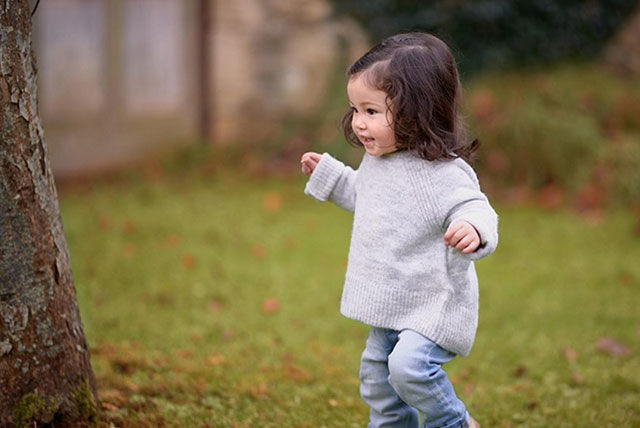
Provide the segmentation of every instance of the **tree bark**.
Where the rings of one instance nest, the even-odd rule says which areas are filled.
[[[28,0],[0,1],[0,328],[0,426],[36,426],[54,422],[55,426],[87,426],[96,420],[97,404],[94,378],[76,301],[67,248],[62,228],[56,192],[37,108],[35,60],[31,44],[31,20]]]

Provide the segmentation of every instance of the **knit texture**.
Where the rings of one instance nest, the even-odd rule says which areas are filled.
[[[309,179],[304,192],[320,201],[330,200],[339,206],[354,213],[354,217],[347,269],[341,303],[341,314],[372,326],[397,330],[410,329],[422,334],[449,351],[462,355],[469,354],[474,341],[478,317],[478,283],[473,261],[486,256],[494,251],[498,242],[497,215],[481,191],[474,170],[461,159],[446,161],[426,161],[406,152],[398,152],[380,157],[365,154],[359,168],[354,170],[325,153]],[[443,244],[443,236],[449,225],[457,220],[466,220],[474,226],[481,236],[481,245],[473,254],[465,255]]]

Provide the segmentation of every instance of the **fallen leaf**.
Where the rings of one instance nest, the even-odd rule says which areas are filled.
[[[619,280],[623,285],[630,285],[633,281],[633,277],[630,273],[625,271],[626,272],[621,273]]]
[[[627,346],[621,343],[615,339],[610,337],[604,337],[599,339],[595,346],[597,350],[601,351],[608,354],[612,356],[621,357],[627,357],[632,354],[632,350]]]
[[[464,384],[463,389],[464,394],[468,396],[472,395],[475,389],[475,385],[471,382],[468,382]]]
[[[266,253],[264,245],[260,244],[261,243],[257,243],[252,246],[252,252],[253,256],[257,259],[262,259],[264,258]]]
[[[136,247],[134,244],[128,243],[129,244],[125,244],[123,250],[123,254],[128,258],[130,258],[134,256],[136,252]]]
[[[112,412],[117,412],[119,409],[119,407],[107,402],[102,402],[101,405],[103,409]]]
[[[189,253],[185,253],[181,258],[181,262],[184,267],[188,269],[190,269],[194,266],[195,262],[195,259],[193,255]]]
[[[210,299],[208,303],[208,308],[210,312],[214,313],[218,313],[221,311],[222,305],[220,301],[216,299]]]
[[[301,368],[295,366],[291,364],[287,364],[284,368],[285,374],[286,377],[292,380],[301,382],[308,381],[312,379],[312,375],[307,371]]]
[[[122,227],[123,231],[127,234],[131,234],[135,232],[137,229],[137,224],[132,220],[127,220],[123,223]]]
[[[285,241],[285,248],[289,250],[296,249],[298,246],[298,241],[293,237],[287,237]]]
[[[268,298],[263,301],[262,305],[262,309],[265,314],[273,314],[278,312],[280,308],[280,306],[278,300],[274,298]]]
[[[329,406],[334,407],[338,407],[340,404],[337,400],[333,399],[329,399],[328,402]]]
[[[538,406],[538,402],[536,401],[532,401],[527,404],[527,409],[530,410],[535,410]]]
[[[182,358],[192,358],[194,355],[193,351],[192,351],[188,349],[179,349],[176,351],[176,355]]]
[[[584,384],[584,379],[580,373],[574,371],[574,372],[571,373],[571,378],[574,383],[578,385],[580,385]]]
[[[111,226],[111,221],[108,217],[104,216],[99,219],[99,225],[102,230],[109,230]]]
[[[573,362],[577,360],[577,355],[576,351],[571,348],[567,347],[562,349],[562,354],[565,358],[568,361]]]
[[[519,378],[526,376],[526,375],[528,371],[526,367],[522,365],[520,365],[514,370],[513,375],[514,377]]]
[[[125,405],[129,402],[127,398],[121,391],[114,389],[104,390],[99,392],[99,397],[101,402],[105,403],[109,403],[112,405]]]
[[[216,366],[224,364],[226,360],[224,356],[216,352],[212,353],[214,354],[211,354],[208,360],[210,364]]]
[[[272,213],[276,213],[281,211],[282,207],[283,199],[281,194],[276,192],[269,192],[264,195],[262,200],[262,204],[263,208],[266,212]]]
[[[179,236],[175,235],[170,235],[165,238],[164,242],[164,246],[168,248],[173,248],[179,245],[180,244],[180,240]]]
[[[250,394],[255,398],[260,399],[264,399],[268,397],[269,392],[266,384],[262,383],[261,384],[250,388]]]

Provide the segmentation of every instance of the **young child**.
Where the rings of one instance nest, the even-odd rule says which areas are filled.
[[[459,111],[461,89],[455,60],[445,43],[430,34],[410,33],[390,37],[374,47],[349,68],[347,90],[350,108],[342,121],[346,138],[352,145],[363,146],[366,152],[358,169],[354,170],[327,154],[305,153],[301,158],[302,172],[310,176],[304,192],[320,201],[330,200],[337,205],[354,213],[350,250],[341,304],[342,314],[372,327],[360,362],[361,397],[370,407],[370,427],[418,427],[420,411],[425,427],[479,427],[456,395],[442,365],[458,355],[468,355],[474,341],[478,314],[478,284],[473,262],[492,253],[497,245],[497,215],[480,189],[475,173],[468,163],[478,144],[467,142]]]

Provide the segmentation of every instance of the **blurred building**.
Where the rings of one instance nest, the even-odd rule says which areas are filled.
[[[58,177],[101,171],[133,162],[145,156],[182,145],[195,144],[202,137],[217,144],[256,143],[277,132],[284,118],[292,115],[302,117],[316,113],[326,95],[329,82],[344,55],[359,55],[366,46],[362,32],[351,22],[333,20],[328,0],[182,0],[48,0],[40,3],[34,18],[34,42],[38,64],[40,111],[54,171]]]

